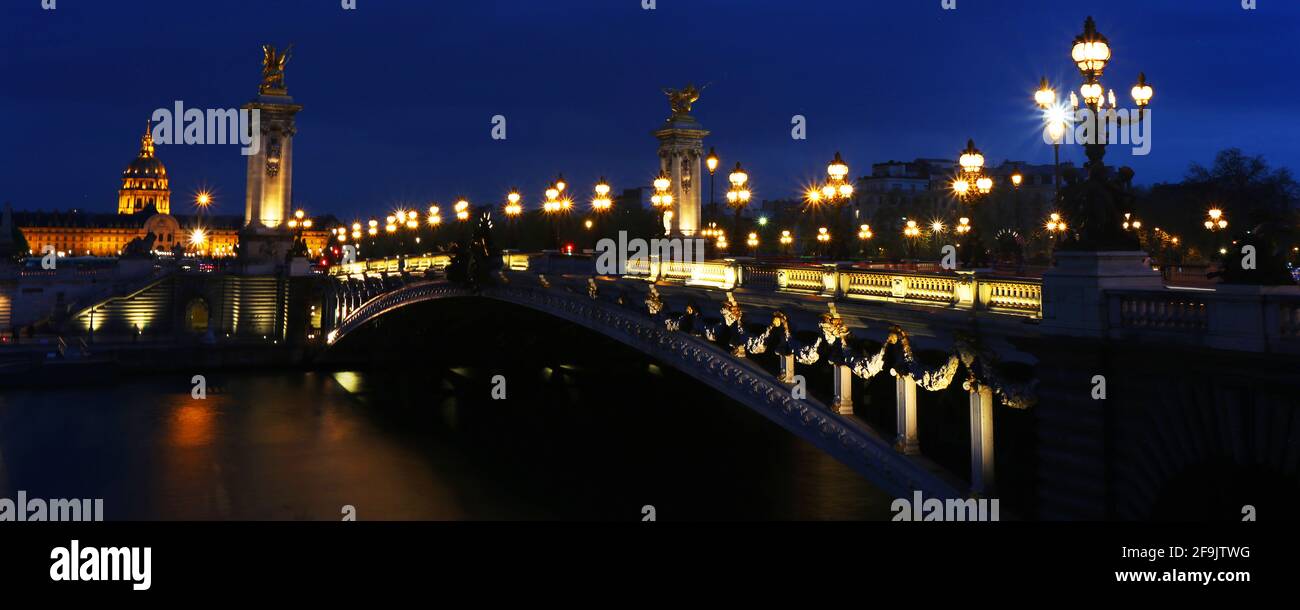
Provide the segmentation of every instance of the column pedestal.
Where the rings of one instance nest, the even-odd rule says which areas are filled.
[[[971,489],[974,494],[990,494],[995,486],[993,419],[994,400],[992,390],[984,386],[978,386],[970,392],[971,467],[972,471],[971,480]]]
[[[835,408],[838,413],[844,415],[854,415],[852,399],[852,383],[853,375],[851,369],[846,366],[838,365],[833,367],[833,381],[835,392],[834,400],[835,404]]]
[[[779,381],[786,384],[793,384],[795,375],[795,358],[793,354],[778,356],[779,368]]]
[[[907,375],[898,375],[896,379],[896,387],[897,435],[895,441],[895,449],[904,454],[911,455],[916,455],[920,453],[917,426],[916,384],[914,379]]]

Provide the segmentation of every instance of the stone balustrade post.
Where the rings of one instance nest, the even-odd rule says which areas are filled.
[[[840,284],[840,274],[838,264],[827,264],[822,267],[823,287],[820,295],[834,298],[838,298],[843,295]]]

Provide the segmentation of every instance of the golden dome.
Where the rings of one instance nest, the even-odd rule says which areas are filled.
[[[119,200],[118,213],[123,214],[133,214],[152,207],[159,213],[166,214],[170,212],[170,191],[165,167],[155,155],[154,143],[151,132],[152,125],[150,121],[141,140],[141,148],[137,156],[125,169],[122,174],[122,186],[119,192]]]

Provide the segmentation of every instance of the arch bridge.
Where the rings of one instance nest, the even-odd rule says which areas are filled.
[[[1180,438],[1130,414],[1117,413],[1094,397],[1093,372],[1112,373],[1127,360],[1115,354],[1108,340],[1142,334],[1165,343],[1222,352],[1211,311],[1224,308],[1213,294],[1119,290],[1106,293],[1103,307],[1115,317],[1099,337],[1070,337],[1043,323],[1042,280],[923,268],[763,263],[740,259],[681,264],[652,261],[631,264],[623,276],[596,275],[593,259],[578,256],[506,253],[502,271],[492,284],[474,289],[445,280],[446,256],[387,259],[342,265],[331,271],[321,321],[329,347],[397,308],[448,298],[488,298],[543,312],[614,339],[679,370],[802,437],[898,497],[916,492],[942,499],[998,494],[998,472],[1018,466],[996,461],[995,446],[1032,444],[1032,465],[1022,465],[1031,515],[1042,518],[1137,518],[1149,516],[1160,499],[1140,479],[1170,479],[1208,459],[1244,458],[1233,440],[1206,430]],[[963,389],[969,406],[969,474],[941,466],[925,452],[918,431],[918,393]],[[887,373],[894,379],[893,427],[881,430],[854,413],[854,379],[869,380]],[[1218,408],[1240,430],[1266,425],[1258,418],[1281,417],[1300,435],[1293,402],[1279,394],[1252,398],[1262,412]],[[1300,299],[1275,300],[1279,326],[1266,347],[1293,363],[1300,350]],[[1034,425],[1017,438],[999,438],[993,427],[1008,412],[1033,412]],[[833,386],[823,401],[806,392],[803,375],[817,372],[827,366]],[[1271,445],[1266,468],[1294,474],[1298,456]],[[1164,434],[1165,453],[1140,455],[1129,463],[1117,463],[1114,451],[1141,453],[1153,434]],[[1117,373],[1110,391],[1133,392],[1132,400],[1151,400],[1153,394]],[[1150,412],[1170,411],[1169,400],[1157,399]],[[1128,427],[1115,432],[1115,420]]]

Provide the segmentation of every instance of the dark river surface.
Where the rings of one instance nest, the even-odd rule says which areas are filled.
[[[750,410],[621,346],[553,321],[523,337],[498,325],[494,335],[471,332],[477,321],[461,325],[428,324],[413,331],[398,319],[358,339],[357,354],[401,355],[400,361],[312,370],[207,372],[208,399],[191,398],[193,371],[129,376],[107,385],[0,391],[0,497],[81,498],[103,498],[107,520],[336,520],[348,504],[362,520],[560,519],[640,520],[643,506],[652,505],[659,520],[888,519],[890,498],[845,466]],[[505,378],[506,399],[492,399],[495,375]],[[416,311],[411,319],[445,318],[447,312]],[[475,312],[494,320],[502,312]]]

